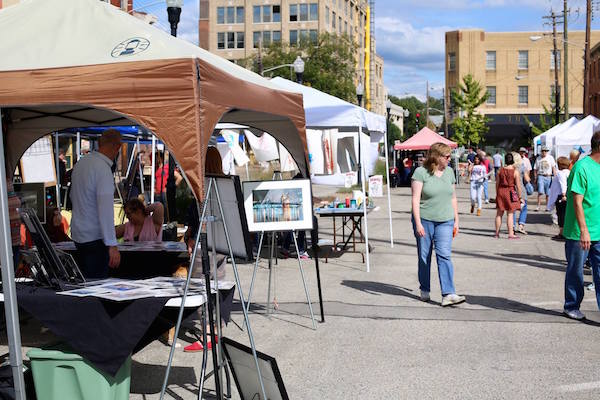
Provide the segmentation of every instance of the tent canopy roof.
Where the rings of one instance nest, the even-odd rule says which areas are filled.
[[[13,37],[19,40],[5,40],[2,44],[2,57],[0,57],[0,71],[12,71],[121,63],[126,62],[190,58],[203,60],[238,78],[273,89],[286,90],[278,87],[256,74],[188,42],[177,38],[145,22],[126,13],[109,3],[95,0],[22,0],[19,4],[0,10],[0,24],[2,37]]]
[[[448,145],[452,148],[456,148],[458,144],[438,134],[427,127],[424,127],[418,132],[410,138],[400,144],[394,145],[394,150],[428,150],[432,144],[440,142]]]
[[[271,82],[284,89],[294,92],[302,93],[304,104],[306,122],[306,126],[310,128],[329,128],[352,127],[361,127],[372,132],[386,132],[386,120],[384,116],[368,111],[363,108],[313,88],[296,83],[280,77],[271,78]]]
[[[41,136],[68,128],[89,126],[140,125],[157,135],[172,152],[185,173],[197,198],[203,199],[204,156],[213,130],[218,122],[239,123],[269,132],[286,146],[303,174],[307,174],[307,157],[304,114],[301,95],[282,88],[254,73],[147,24],[107,3],[94,0],[23,0],[19,4],[0,10],[0,37],[13,37],[18,39],[0,41],[0,107],[6,117],[7,153],[9,171],[13,168],[25,150]]]
[[[553,136],[552,144],[557,146],[572,145],[589,145],[594,132],[600,129],[600,120],[592,115],[589,115],[577,123],[562,131],[558,134]]]

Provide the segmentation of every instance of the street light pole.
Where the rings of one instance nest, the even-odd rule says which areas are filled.
[[[175,160],[170,149],[169,151],[168,176],[166,188],[167,219],[170,221],[174,220],[176,212],[176,186],[174,174],[175,168]],[[171,31],[171,35],[175,37],[177,36],[177,27],[180,20],[180,17],[183,4],[183,0],[166,0],[167,10]]]
[[[554,69],[554,86],[555,108],[555,123],[557,126],[559,122],[560,104],[560,92],[558,84],[558,59],[557,55],[556,28],[556,15],[553,10],[551,15],[553,28],[553,47]]]
[[[356,88],[356,90],[357,102],[359,107],[362,107],[362,100],[364,93],[364,88],[362,82],[359,82]],[[389,115],[389,110],[388,113]]]
[[[591,0],[586,0],[586,23],[585,46],[584,76],[584,88],[583,111],[583,115],[586,116],[590,114],[589,99],[589,87],[590,81],[589,77],[590,49],[591,31],[590,33],[591,25],[591,19],[592,7]]]
[[[297,83],[302,84],[303,82],[303,76],[305,64],[301,57],[299,56],[298,55],[293,64],[293,67],[296,74],[296,79]]]
[[[564,27],[563,34],[563,55],[562,59],[563,69],[563,76],[564,118],[565,121],[569,119],[569,102],[568,79],[568,15],[569,11],[567,7],[567,0],[563,0],[563,23]]]

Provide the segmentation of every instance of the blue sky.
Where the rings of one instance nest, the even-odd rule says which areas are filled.
[[[550,31],[550,27],[544,25],[543,16],[549,14],[552,7],[558,12],[562,11],[563,0],[376,0],[376,29],[377,51],[384,59],[384,83],[390,93],[400,97],[411,95],[424,99],[427,79],[435,97],[441,97],[441,89],[444,84],[444,44],[446,31],[469,28],[479,28],[489,31]],[[198,0],[186,0],[179,28],[179,36],[193,43],[197,43]],[[149,12],[159,17],[158,26],[168,31],[168,24],[164,2],[155,0],[134,0],[134,8]],[[585,0],[569,0],[568,4],[572,11],[569,21],[569,30],[583,30],[585,25]],[[600,29],[600,23],[593,21],[592,29]]]

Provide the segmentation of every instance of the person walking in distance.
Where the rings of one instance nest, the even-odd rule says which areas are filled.
[[[520,148],[519,153],[513,152],[512,154],[515,168],[519,171],[521,178],[520,182],[521,192],[523,199],[521,208],[519,213],[518,222],[517,219],[517,214],[515,210],[514,214],[513,225],[518,232],[527,236],[527,232],[525,228],[527,219],[528,203],[527,195],[533,194],[534,189],[531,183],[530,173],[531,169],[531,164],[528,158],[526,149]]]
[[[498,172],[503,165],[503,158],[501,154],[500,155],[499,150],[496,150],[496,152],[493,157],[494,171],[495,180],[496,178],[497,180]]]
[[[470,189],[471,205],[470,214],[474,213],[475,205],[477,205],[477,216],[481,215],[483,189],[484,179],[485,181],[487,174],[485,166],[481,164],[481,161],[478,155],[475,156],[473,164],[469,164],[470,184]]]
[[[543,146],[541,157],[538,157],[534,165],[534,176],[537,182],[538,195],[536,211],[539,211],[542,197],[545,195],[546,203],[548,202],[549,190],[551,183],[552,176],[556,174],[556,163],[553,157],[549,152],[549,146]]]
[[[586,258],[590,261],[595,288],[600,288],[600,132],[594,132],[591,141],[591,154],[575,163],[569,175],[566,194],[567,202],[563,232],[565,239],[565,252],[567,263],[565,278],[565,290],[564,313],[569,318],[581,320],[586,317],[579,309],[584,296],[584,287],[583,268]],[[600,308],[600,290],[595,290],[598,308]]]
[[[458,205],[455,188],[455,177],[453,171],[448,166],[452,151],[448,145],[441,143],[436,143],[431,146],[426,160],[423,166],[416,169],[413,174],[411,187],[412,191],[412,219],[414,234],[417,242],[418,262],[418,274],[420,285],[420,296],[423,301],[430,301],[430,275],[432,252],[434,248],[435,250],[442,295],[442,307],[461,303],[465,301],[465,297],[456,294],[453,276],[453,265],[451,259],[451,249],[453,237],[458,233],[459,225]]]
[[[560,241],[564,240],[563,235],[564,219],[566,211],[566,197],[568,177],[570,173],[569,167],[570,163],[569,159],[565,157],[558,157],[557,162],[558,168],[558,172],[554,177],[550,189],[549,200],[547,206],[547,210],[552,211],[555,207],[557,216],[557,220],[559,228],[559,234],[555,236],[551,239]]]
[[[520,184],[519,183],[521,179],[519,172],[514,166],[514,160],[512,154],[508,153],[505,158],[505,166],[500,169],[496,183],[496,206],[497,212],[495,222],[495,237],[499,238],[500,229],[503,215],[506,210],[507,217],[508,239],[519,239],[514,233],[513,216],[514,211],[519,209],[523,201]]]
[[[492,164],[491,160],[487,157],[485,152],[482,150],[478,150],[477,154],[481,160],[481,164],[485,166],[487,172],[487,176],[485,178],[483,182],[483,197],[486,204],[489,204],[489,192],[488,190],[490,173],[492,172]]]

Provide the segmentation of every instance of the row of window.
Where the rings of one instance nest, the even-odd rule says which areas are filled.
[[[312,3],[308,4],[289,4],[289,22],[318,21],[318,3]],[[281,5],[258,5],[253,7],[253,23],[274,23],[281,22]],[[228,7],[217,7],[217,24],[238,24],[245,23],[245,11],[243,6],[230,6]]]
[[[245,23],[244,19],[245,15],[243,6],[239,7],[235,7],[229,6],[231,7],[217,7],[217,24],[224,24]]]
[[[518,104],[523,105],[528,105],[528,86],[518,86]],[[486,102],[487,105],[496,105],[496,86],[487,86],[486,89],[489,96]],[[551,94],[549,99],[553,105],[555,101],[554,93],[555,95],[555,86],[551,84],[550,89]],[[560,91],[560,85],[559,87],[559,93]]]
[[[529,69],[529,50],[519,50],[518,53],[517,66],[519,70],[525,70]],[[496,70],[496,51],[486,51],[486,70],[491,71]],[[556,65],[560,69],[561,62],[561,58],[560,51],[556,51],[556,58],[554,52],[551,49],[550,54],[550,69],[553,71]],[[453,72],[456,68],[456,53],[450,52],[452,53],[448,53],[448,70]]]
[[[217,48],[220,49],[243,49],[245,46],[245,37],[244,32],[217,32]]]
[[[217,32],[217,48],[221,50],[228,49],[243,49],[245,46],[245,39],[244,32]],[[281,31],[253,31],[253,44],[254,48],[258,48],[261,40],[263,46],[268,46],[272,43],[280,43],[282,38],[281,35]],[[309,30],[304,29],[300,30],[289,30],[289,43],[292,45],[297,45],[299,41],[306,40],[316,43],[318,39],[318,31],[314,29]]]
[[[348,23],[347,21],[343,21],[343,25],[342,24],[342,18],[341,16],[337,16],[337,25],[336,22],[336,14],[334,10],[332,13],[331,11],[331,26],[334,31],[336,30],[336,26],[337,26],[337,30],[339,34],[346,33],[344,34],[349,34],[348,29]],[[329,7],[326,7],[325,13],[325,22],[326,26],[329,26],[330,22],[330,14]]]

